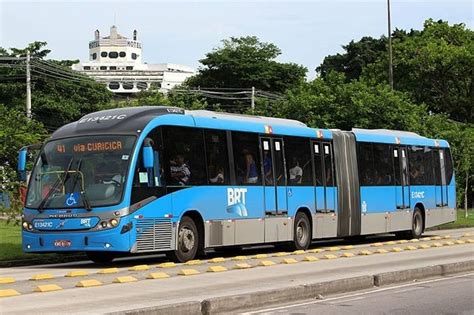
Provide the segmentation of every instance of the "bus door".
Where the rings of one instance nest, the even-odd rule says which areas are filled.
[[[325,189],[325,210],[328,212],[336,213],[336,201],[337,191],[335,178],[333,157],[332,144],[328,142],[323,142],[322,145],[323,151],[322,153],[324,157],[323,160],[324,167]]]
[[[265,212],[266,216],[285,215],[288,213],[287,206],[286,178],[284,155],[283,146],[283,142],[281,138],[261,138],[262,161],[263,177],[262,181],[264,186]]]
[[[434,151],[434,162],[435,176],[436,186],[435,190],[436,200],[436,207],[442,207],[447,206],[448,202],[447,198],[448,194],[447,193],[446,172],[445,157],[444,150],[436,149]]]
[[[407,148],[404,146],[397,146],[393,148],[393,157],[395,174],[394,174],[396,189],[396,199],[397,209],[405,209],[410,208],[409,184],[408,180],[409,176],[408,169]]]
[[[334,237],[337,233],[337,221],[335,216],[335,206],[336,188],[334,182],[332,152],[331,143],[327,142],[320,142],[312,141],[312,153],[314,165],[315,175],[316,213],[316,217],[314,229],[316,232],[315,236],[319,238],[324,237]]]

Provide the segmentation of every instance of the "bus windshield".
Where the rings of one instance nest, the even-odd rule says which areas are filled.
[[[41,152],[31,175],[26,202],[26,207],[41,210],[45,208],[72,208],[85,207],[89,209],[93,207],[113,205],[121,201],[132,151],[135,140],[135,136],[87,136],[50,141],[44,147]]]

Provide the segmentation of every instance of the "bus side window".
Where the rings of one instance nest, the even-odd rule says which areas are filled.
[[[232,132],[232,140],[234,160],[235,167],[236,181],[236,185],[261,185],[261,170],[258,135],[253,133],[241,132]]]
[[[393,175],[394,171],[393,167],[391,151],[391,145],[375,143],[373,146],[374,162],[377,161],[374,165],[374,176],[373,180],[375,185],[382,185],[386,186],[393,185],[394,183]]]
[[[332,159],[332,149],[330,144],[323,144],[324,152],[325,169],[326,181],[326,186],[330,187],[331,186],[335,186],[334,175],[335,174]]]
[[[409,149],[408,159],[409,161],[410,185],[423,185],[425,181],[425,166],[423,161],[424,159],[424,148],[419,146],[410,146]]]
[[[362,142],[358,144],[358,160],[359,176],[360,186],[370,186],[374,184],[374,162],[373,147],[372,143],[366,143]]]
[[[449,148],[447,148],[443,150],[444,155],[443,156],[445,160],[445,164],[446,180],[446,184],[448,184],[451,182],[453,175],[453,163],[451,153]]]
[[[213,185],[224,185],[229,183],[230,179],[229,165],[229,161],[227,151],[227,145],[226,132],[218,130],[204,130],[205,141],[208,178],[208,184]]]
[[[168,186],[179,186],[202,185],[207,183],[207,179],[205,159],[203,133],[202,129],[196,128],[169,126],[163,126],[164,154],[164,163],[163,167],[165,175],[166,182]]]
[[[285,137],[285,148],[288,183],[288,185],[292,185],[313,186],[313,168],[309,143],[309,139],[297,137]]]
[[[321,153],[322,151],[321,147],[321,143],[319,143],[313,142],[314,162],[316,182],[316,186],[324,186],[323,174],[322,157]]]

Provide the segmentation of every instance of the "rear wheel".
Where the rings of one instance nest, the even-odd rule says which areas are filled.
[[[402,238],[410,238],[408,239],[416,238],[420,238],[423,232],[424,224],[423,216],[421,210],[417,207],[416,206],[413,213],[411,230],[404,231],[395,233],[397,237]]]
[[[305,250],[310,246],[312,238],[310,222],[307,216],[304,212],[298,212],[295,218],[294,232],[294,236],[293,247],[298,250]]]
[[[413,238],[420,238],[423,232],[423,218],[422,213],[420,209],[416,207],[414,210],[412,222],[412,229],[410,235]]]
[[[113,253],[107,252],[86,252],[88,258],[92,261],[97,264],[106,264],[112,262],[116,257],[117,256]]]
[[[194,221],[189,217],[186,216],[181,219],[179,226],[178,235],[178,243],[177,250],[172,252],[168,254],[171,259],[180,262],[185,262],[194,259],[198,250],[199,242],[199,235],[198,230]]]

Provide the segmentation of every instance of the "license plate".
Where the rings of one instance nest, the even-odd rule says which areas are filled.
[[[57,247],[70,247],[71,245],[71,241],[67,240],[55,240],[54,242],[54,246]]]

